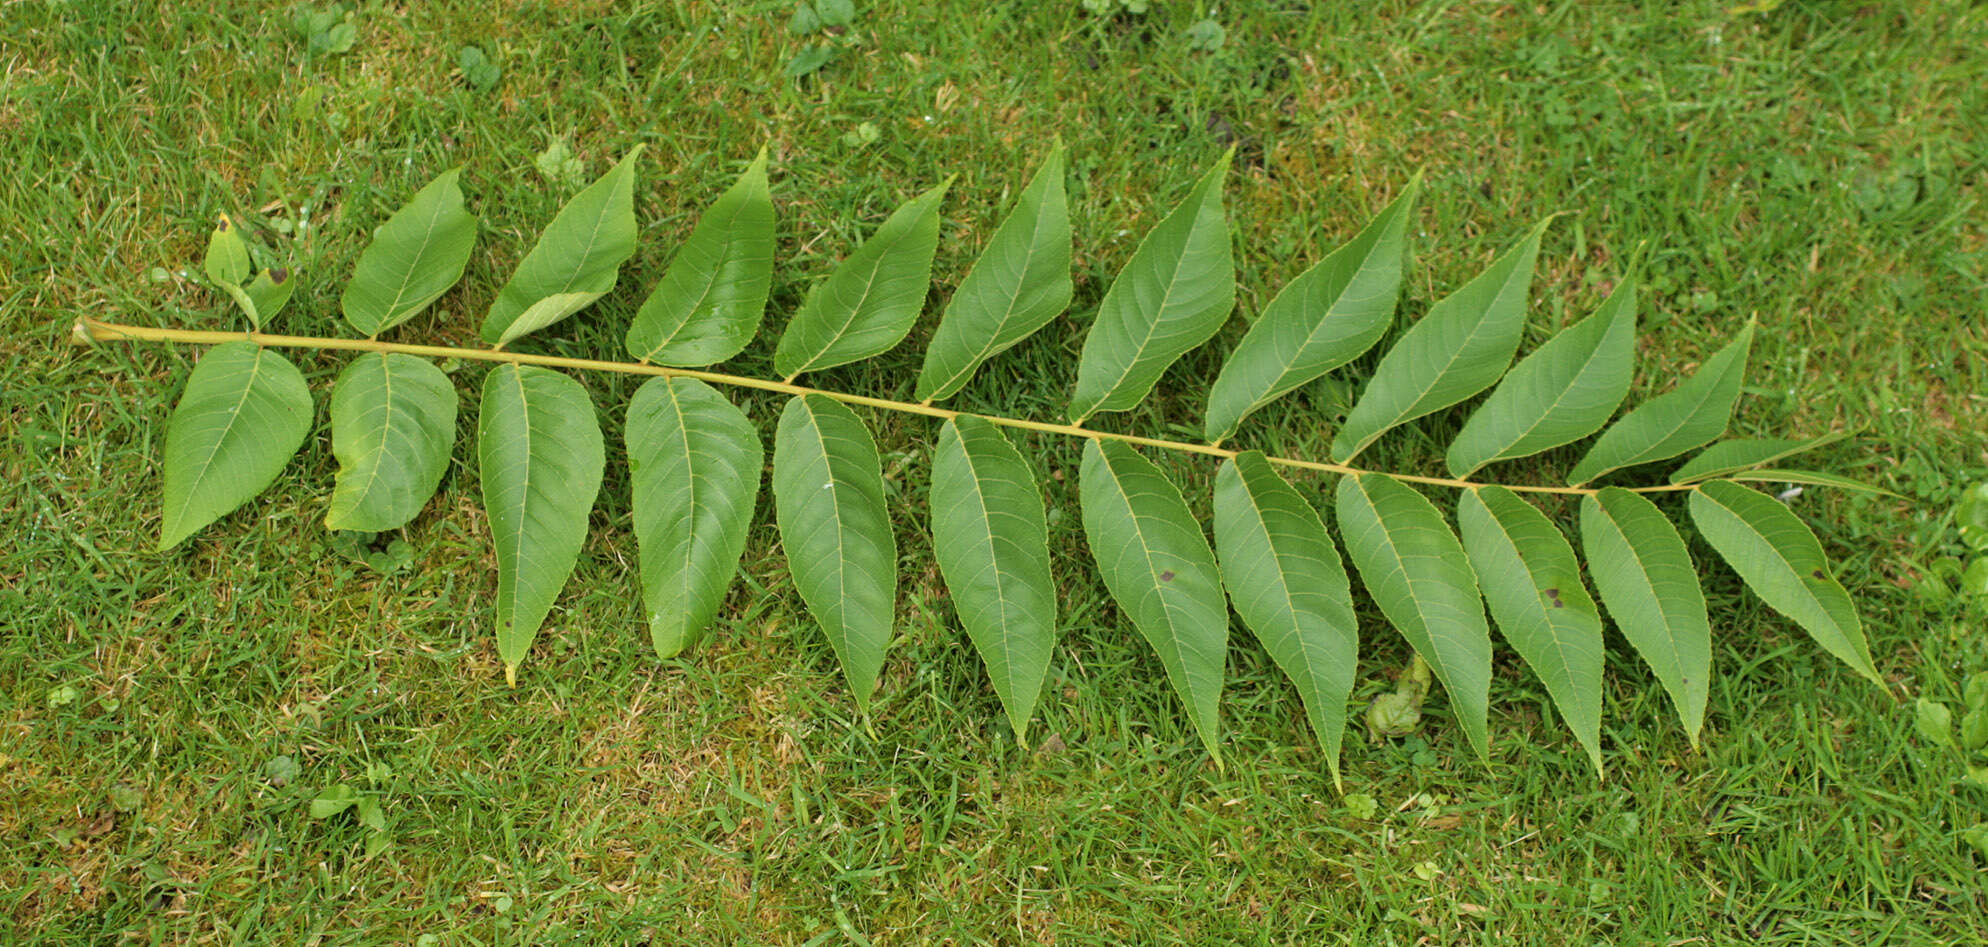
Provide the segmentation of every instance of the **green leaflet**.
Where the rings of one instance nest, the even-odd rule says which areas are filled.
[[[1580,522],[1583,548],[1592,579],[1611,618],[1664,685],[1694,748],[1698,746],[1711,675],[1710,626],[1697,574],[1684,542],[1662,511],[1642,496],[1616,487],[1583,498]]]
[[[1022,739],[1047,672],[1056,631],[1057,597],[1050,569],[1046,514],[1037,479],[1026,460],[990,421],[962,414],[944,424],[934,464],[930,497],[934,554],[960,619],[983,659],[1018,740]]]
[[[1859,481],[1837,475],[1803,470],[1780,468],[1762,468],[1736,472],[1726,475],[1730,480],[1825,486],[1897,497],[1896,493]]]
[[[1097,411],[1124,411],[1136,406],[1177,359],[1215,335],[1234,306],[1235,274],[1229,230],[1222,203],[1222,185],[1234,151],[1233,147],[1204,175],[1187,197],[1147,235],[1106,293],[1085,340],[1069,416],[1078,425]]]
[[[259,327],[273,319],[287,304],[295,288],[295,282],[290,271],[283,268],[270,268],[259,273],[241,290],[248,303],[250,316]]]
[[[914,396],[925,402],[949,397],[966,384],[984,361],[1022,341],[1068,308],[1073,294],[1071,271],[1072,239],[1065,194],[1063,150],[1060,145],[1053,149],[954,294],[926,353]]]
[[[1630,411],[1603,432],[1568,477],[1568,484],[1582,485],[1616,469],[1669,458],[1711,442],[1725,432],[1740,390],[1755,323],[1749,322],[1739,335],[1669,393],[1657,397]]]
[[[880,459],[868,429],[850,409],[820,394],[792,397],[782,413],[776,433],[772,480],[780,535],[795,585],[836,652],[859,709],[867,714],[891,636],[897,574],[896,548],[886,509]]]
[[[585,292],[559,293],[543,298],[525,310],[512,325],[511,337],[493,344],[501,346],[536,329],[562,320],[584,309],[605,294],[587,291]]]
[[[1691,492],[1689,507],[1695,526],[1720,555],[1763,601],[1804,628],[1820,646],[1881,687],[1886,686],[1874,666],[1854,603],[1831,574],[1820,544],[1812,532],[1785,504],[1738,484],[1715,480]]]
[[[458,180],[461,168],[451,169],[436,177],[374,233],[341,297],[341,310],[348,323],[370,338],[415,316],[459,281],[474,248],[478,218],[466,211]]]
[[[194,533],[266,490],[308,436],[313,414],[313,402],[301,373],[280,355],[246,340],[216,344],[197,364],[168,423],[164,444],[163,515],[160,551],[169,550]]]
[[[1475,576],[1465,552],[1436,507],[1415,490],[1383,474],[1343,475],[1336,491],[1336,510],[1347,551],[1375,602],[1432,669],[1451,700],[1459,723],[1480,757],[1488,762],[1488,695],[1491,667],[1491,641]]]
[[[556,215],[498,295],[483,323],[480,336],[487,344],[502,345],[566,318],[609,292],[615,286],[619,267],[633,252],[638,231],[632,203],[637,160],[645,146],[638,145],[607,173],[574,196]]]
[[[1599,732],[1600,728],[1604,662],[1603,633],[1599,609],[1582,584],[1579,565],[1571,546],[1547,517],[1508,488],[1491,486],[1463,491],[1458,512],[1462,541],[1492,614],[1504,636],[1542,680],[1567,723],[1585,749],[1599,777],[1603,772]]]
[[[1628,394],[1634,373],[1635,345],[1635,283],[1626,277],[1590,318],[1562,331],[1519,362],[1470,418],[1447,451],[1447,467],[1452,477],[1466,478],[1487,463],[1526,456],[1581,439],[1602,428]]]
[[[496,608],[498,649],[510,682],[578,559],[604,468],[604,445],[595,411],[583,385],[562,373],[540,367],[506,364],[493,369],[484,380],[478,430],[479,477],[496,555],[499,581]]]
[[[1522,241],[1475,278],[1430,308],[1382,358],[1368,385],[1333,441],[1332,458],[1339,463],[1348,462],[1387,430],[1463,400],[1496,382],[1507,369],[1523,335],[1528,291],[1543,233],[1552,217],[1537,223]]]
[[[457,393],[449,377],[426,359],[398,353],[363,353],[341,372],[333,391],[330,409],[333,449],[340,466],[325,520],[328,529],[376,532],[399,528],[414,518],[441,484],[456,440]]]
[[[1153,464],[1124,442],[1092,440],[1086,445],[1080,484],[1082,516],[1089,547],[1112,597],[1155,650],[1208,752],[1219,763],[1219,702],[1225,668],[1228,614],[1214,553],[1177,487]]]
[[[215,228],[211,231],[203,263],[203,270],[210,282],[221,287],[239,287],[250,278],[252,264],[247,244],[229,217],[224,214],[217,216]]]
[[[1358,357],[1380,340],[1393,320],[1408,253],[1407,228],[1420,187],[1419,174],[1402,194],[1353,239],[1288,283],[1263,311],[1221,369],[1209,396],[1204,435],[1212,442],[1228,438],[1249,413]]]
[[[700,219],[637,314],[626,336],[626,348],[633,357],[666,365],[695,367],[714,364],[738,354],[757,332],[770,293],[775,240],[774,212],[766,170],[768,152],[763,147],[752,163]]]
[[[1348,576],[1320,517],[1302,495],[1277,475],[1261,452],[1244,452],[1224,462],[1217,475],[1214,498],[1214,531],[1222,578],[1237,612],[1298,690],[1322,747],[1337,790],[1343,791],[1339,765],[1347,702],[1352,690],[1358,651],[1358,634]]]
[[[1670,478],[1671,483],[1680,484],[1724,476],[1765,465],[1774,461],[1816,449],[1847,437],[1847,433],[1837,432],[1806,440],[1776,438],[1735,440],[1713,444],[1673,473]]]
[[[950,179],[903,204],[822,282],[813,287],[779,339],[774,358],[776,371],[787,377],[861,360],[891,349],[906,336],[922,308],[929,287],[940,222],[939,207],[951,183]]]
[[[660,658],[674,657],[702,637],[715,617],[738,570],[754,508],[764,457],[758,434],[750,420],[729,399],[699,380],[657,377],[641,385],[628,406],[625,440],[630,466],[634,526],[640,554],[641,580],[652,642]]]

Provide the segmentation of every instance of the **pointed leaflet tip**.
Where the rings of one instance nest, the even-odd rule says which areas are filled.
[[[1820,541],[1798,515],[1774,498],[1730,481],[1712,481],[1691,490],[1687,505],[1699,532],[1761,600],[1802,627],[1822,647],[1864,677],[1890,692],[1887,684],[1875,668],[1860,617],[1848,592],[1832,577]]]
[[[646,146],[638,144],[613,168],[585,186],[559,209],[502,289],[486,314],[479,334],[487,344],[502,345],[571,316],[614,288],[621,264],[634,253],[638,228],[634,210],[635,163]]]
[[[1467,478],[1488,463],[1526,456],[1583,439],[1603,427],[1628,395],[1634,373],[1635,345],[1634,331],[1636,283],[1631,277],[1620,280],[1594,314],[1560,331],[1518,362],[1470,417],[1445,454],[1448,468],[1452,477]]]
[[[755,177],[764,182],[769,161],[769,146],[763,144],[741,174],[742,179]]]
[[[339,306],[346,321],[365,336],[374,337],[424,310],[459,281],[475,245],[477,218],[465,208],[459,183],[460,165],[437,175],[372,231],[372,237],[342,293]]]
[[[1662,683],[1693,746],[1698,748],[1712,669],[1711,627],[1697,569],[1683,540],[1664,513],[1641,494],[1609,486],[1582,499],[1579,525],[1583,554],[1592,581],[1609,616]]]
[[[1092,556],[1112,598],[1157,654],[1204,747],[1219,760],[1219,708],[1227,649],[1228,610],[1214,553],[1176,484],[1128,444],[1088,438],[1079,480],[1082,520]]]
[[[1224,461],[1216,477],[1213,506],[1216,556],[1233,608],[1299,692],[1306,715],[1320,743],[1336,787],[1342,786],[1339,760],[1345,725],[1345,706],[1354,684],[1358,653],[1358,631],[1347,573],[1326,528],[1309,501],[1278,474],[1263,454],[1251,450]]]
[[[1483,762],[1490,763],[1487,717],[1493,651],[1477,579],[1463,547],[1439,510],[1417,490],[1387,475],[1368,473],[1342,476],[1336,488],[1336,509],[1348,556],[1363,579],[1373,600],[1442,684],[1465,735]]]
[[[1280,288],[1229,355],[1208,394],[1203,430],[1207,440],[1218,442],[1232,435],[1244,419],[1260,408],[1356,358],[1379,342],[1393,320],[1408,256],[1408,221],[1418,195],[1412,183],[1347,241]]]
[[[627,352],[638,360],[676,367],[700,368],[734,357],[758,334],[771,288],[776,244],[775,213],[767,171],[768,149],[763,147],[736,179],[699,214],[687,238],[676,248],[662,276],[650,290],[623,337]]]
[[[1475,276],[1433,305],[1382,357],[1365,389],[1333,439],[1331,457],[1336,463],[1348,463],[1390,429],[1463,401],[1498,382],[1506,373],[1523,337],[1530,292],[1543,232],[1559,214],[1538,221],[1523,238]]]
[[[1084,339],[1076,383],[1066,414],[1077,424],[1099,411],[1126,411],[1138,406],[1173,363],[1214,336],[1235,306],[1235,278],[1232,241],[1222,200],[1222,185],[1234,148],[1199,179],[1187,196],[1147,233],[1111,284]]]
[[[796,589],[835,652],[858,709],[867,714],[893,633],[897,574],[897,549],[886,503],[881,461],[868,428],[847,406],[820,394],[805,394],[790,399],[782,411],[775,437],[772,479],[776,523]]]
[[[1053,150],[1035,171],[946,304],[940,322],[927,348],[913,397],[924,403],[949,397],[969,382],[983,363],[1035,333],[1068,308],[1074,290],[1071,275],[1071,240],[1062,152]]]
[[[955,177],[951,177],[898,206],[862,243],[836,265],[826,279],[814,285],[783,331],[773,353],[775,372],[790,380],[795,376],[873,357],[895,347],[908,334],[927,298],[941,224],[938,208]]]
[[[934,553],[958,617],[980,655],[1019,741],[1046,677],[1055,640],[1057,602],[1048,542],[1048,527],[1038,478],[1022,455],[991,422],[967,414],[945,422],[931,472],[931,527]]]
[[[600,486],[606,451],[593,404],[582,383],[562,373],[538,366],[505,364],[485,375],[477,426],[477,469],[499,576],[495,608],[498,655],[507,664],[521,664],[574,567],[587,534],[588,518]]]
[[[1736,338],[1706,360],[1695,371],[1670,390],[1631,410],[1602,432],[1567,477],[1570,486],[1583,486],[1615,470],[1674,457],[1709,443],[1725,434],[1740,393],[1755,325],[1751,319]]]
[[[1418,168],[1413,174],[1396,199],[1403,197],[1409,197],[1411,205],[1419,196],[1425,179],[1425,169]]]
[[[1624,267],[1622,278],[1626,280],[1634,280],[1639,276],[1650,244],[1649,239],[1639,240],[1631,252],[1627,262]]]

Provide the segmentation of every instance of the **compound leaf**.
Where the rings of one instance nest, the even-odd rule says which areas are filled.
[[[478,430],[479,477],[497,560],[499,585],[496,606],[498,650],[510,682],[577,561],[604,469],[604,444],[594,407],[582,383],[558,372],[533,366],[501,364],[484,378]]]
[[[931,495],[933,550],[957,614],[986,665],[1018,740],[1022,739],[1047,672],[1056,629],[1057,598],[1050,570],[1046,513],[1036,477],[1027,462],[990,421],[962,414],[944,425],[934,463]]]
[[[1244,452],[1224,462],[1217,475],[1214,498],[1214,530],[1221,573],[1236,611],[1299,691],[1309,719],[1323,747],[1336,788],[1343,789],[1338,760],[1345,728],[1345,706],[1353,687],[1359,637],[1347,573],[1319,515],[1300,493],[1278,476],[1261,452]]]
[[[1461,726],[1481,758],[1488,760],[1488,695],[1491,667],[1491,643],[1477,582],[1464,549],[1435,506],[1417,491],[1383,474],[1342,476],[1335,495],[1338,520],[1349,555],[1378,606],[1428,664],[1449,696]]]
[[[822,395],[803,395],[788,400],[776,432],[772,480],[779,531],[795,585],[837,655],[860,711],[868,712],[891,635],[897,575],[896,545],[887,514],[880,458],[868,430],[852,410]]]
[[[1562,331],[1519,362],[1469,419],[1446,453],[1450,475],[1461,479],[1494,461],[1526,456],[1581,439],[1600,429],[1621,405],[1633,381],[1635,352],[1635,287],[1632,279],[1624,278],[1593,316]]]
[[[657,377],[641,386],[628,405],[625,439],[630,468],[634,527],[638,543],[642,587],[652,643],[661,658],[673,657],[700,639],[713,621],[738,570],[754,508],[765,454],[756,429],[743,412],[710,386],[695,379]]]
[[[1689,507],[1695,526],[1720,555],[1764,602],[1805,629],[1820,646],[1881,687],[1885,686],[1875,667],[1852,599],[1830,572],[1821,545],[1809,528],[1784,503],[1732,482],[1716,481],[1704,484],[1690,494]]]
[[[638,232],[632,201],[637,159],[646,146],[638,145],[609,171],[577,194],[559,211],[500,292],[482,324],[481,337],[488,344],[501,345],[566,318],[612,290],[617,280],[619,266],[633,253]]]
[[[1848,437],[1847,433],[1837,432],[1806,440],[1775,438],[1733,440],[1713,444],[1677,470],[1669,477],[1672,484],[1682,484],[1724,476],[1763,466],[1774,461],[1810,451]]]
[[[1490,486],[1462,492],[1459,509],[1461,538],[1492,615],[1503,634],[1537,674],[1586,751],[1599,776],[1603,771],[1599,738],[1604,664],[1603,633],[1599,608],[1586,592],[1572,547],[1548,518],[1508,488]]]
[[[477,218],[466,210],[458,182],[460,167],[441,173],[375,231],[341,297],[341,308],[346,321],[369,338],[408,320],[434,302],[460,279],[475,245]]]
[[[1710,625],[1697,574],[1685,544],[1664,514],[1643,496],[1618,488],[1606,488],[1582,500],[1580,522],[1583,547],[1593,581],[1611,618],[1664,685],[1694,748],[1698,746],[1711,673]]]
[[[1710,442],[1725,433],[1740,390],[1755,324],[1750,322],[1735,340],[1723,348],[1674,389],[1630,411],[1603,432],[1567,478],[1570,484],[1585,484],[1615,469],[1670,458]]]
[[[1069,418],[1077,424],[1099,411],[1124,411],[1137,405],[1178,358],[1212,338],[1235,305],[1235,274],[1229,230],[1222,204],[1222,185],[1233,154],[1233,148],[1204,175],[1187,197],[1147,235],[1106,293],[1084,343]]]
[[[168,549],[267,489],[308,435],[314,407],[302,374],[279,354],[245,340],[217,344],[198,362],[169,421],[165,435],[161,551]]]
[[[1523,335],[1528,293],[1543,232],[1552,218],[1540,221],[1517,246],[1492,263],[1488,269],[1436,304],[1383,356],[1368,385],[1333,441],[1332,456],[1340,464],[1350,460],[1390,428],[1469,398],[1498,380],[1508,367]]]
[[[628,351],[635,358],[666,365],[695,367],[713,364],[735,356],[757,333],[770,292],[775,242],[775,218],[766,171],[767,151],[763,148],[737,181],[706,210],[637,314],[624,340]]]
[[[1223,366],[1209,395],[1204,435],[1213,442],[1229,437],[1246,416],[1268,403],[1354,359],[1377,343],[1392,323],[1408,252],[1407,227],[1420,185],[1420,176],[1353,239],[1288,283],[1267,306]]]
[[[1092,439],[1085,448],[1080,487],[1082,516],[1089,547],[1112,597],[1158,654],[1206,749],[1219,763],[1219,705],[1227,646],[1228,614],[1214,553],[1177,487],[1154,465],[1126,444]]]
[[[366,353],[353,360],[340,375],[333,390],[330,409],[333,451],[340,465],[325,521],[329,529],[376,532],[399,528],[414,518],[439,486],[455,444],[457,396],[453,383],[441,369],[424,359],[400,353]]]
[[[775,370],[787,377],[861,360],[889,350],[906,336],[922,308],[928,290],[940,223],[939,207],[951,183],[949,179],[899,206],[872,235],[835,269],[826,280],[814,286],[782,334],[774,355]]]
[[[927,401],[947,398],[964,386],[982,363],[1031,335],[1068,308],[1073,294],[1071,271],[1071,232],[1065,195],[1063,150],[1057,146],[1021,194],[1015,208],[999,226],[971,270],[954,293],[924,358],[915,397]]]

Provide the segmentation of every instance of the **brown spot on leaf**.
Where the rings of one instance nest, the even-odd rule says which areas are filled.
[[[1823,570],[1817,569],[1812,572],[1812,577],[1818,581],[1825,580],[1827,577]]]
[[[1159,577],[1162,582],[1171,582],[1175,577],[1176,573],[1171,570],[1164,570]]]
[[[286,268],[277,267],[279,268],[272,268],[268,271],[271,279],[275,284],[280,284],[287,280],[290,275]]]

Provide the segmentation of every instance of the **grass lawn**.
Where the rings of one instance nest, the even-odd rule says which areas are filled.
[[[1931,944],[1988,942],[1988,870],[1958,832],[1988,818],[1988,789],[1963,785],[1960,757],[1914,734],[1914,698],[1955,701],[1967,674],[1988,670],[1988,611],[1932,601],[1914,589],[1950,543],[1954,497],[1988,473],[1988,8],[1962,2],[1613,4],[1164,3],[1100,18],[1075,0],[866,3],[840,35],[791,33],[792,2],[362,3],[349,51],[272,3],[0,2],[0,813],[0,941],[11,943]],[[740,581],[710,641],[679,661],[649,651],[618,446],[579,567],[515,688],[505,687],[489,624],[495,580],[467,425],[441,493],[403,535],[413,555],[382,571],[320,525],[335,465],[322,427],[271,492],[167,555],[155,553],[163,424],[198,350],[160,345],[66,345],[74,317],[207,329],[241,324],[195,274],[213,216],[241,214],[303,274],[278,332],[338,335],[337,295],[371,229],[433,175],[456,164],[483,231],[464,283],[393,337],[468,346],[496,289],[576,182],[540,154],[563,140],[586,179],[645,142],[637,199],[644,240],[614,294],[524,348],[615,359],[624,327],[697,214],[768,144],[781,239],[767,332],[726,370],[771,377],[772,337],[808,287],[900,201],[954,173],[928,311],[899,350],[809,378],[820,387],[906,398],[945,297],[1056,136],[1069,146],[1078,294],[1071,312],[982,372],[955,407],[1058,420],[1090,315],[1137,240],[1225,148],[1238,149],[1227,193],[1241,278],[1239,314],[1112,429],[1197,440],[1205,385],[1273,290],[1349,236],[1423,170],[1402,326],[1551,212],[1528,344],[1593,309],[1639,244],[1649,263],[1635,400],[1663,390],[1753,318],[1761,328],[1734,434],[1784,437],[1857,429],[1814,463],[1894,489],[1902,500],[1812,489],[1796,499],[1858,602],[1890,695],[1859,679],[1757,600],[1694,538],[1715,627],[1715,676],[1702,751],[1691,749],[1654,677],[1612,631],[1603,737],[1610,775],[1598,781],[1535,678],[1502,643],[1492,689],[1492,763],[1478,763],[1436,696],[1420,735],[1382,744],[1347,735],[1346,787],[1379,803],[1371,812],[1338,797],[1293,691],[1240,625],[1232,633],[1222,770],[1200,748],[1156,658],[1109,601],[1085,551],[1075,498],[1079,444],[1043,435],[1019,439],[1048,479],[1064,627],[1028,746],[1018,746],[946,598],[923,531],[935,424],[867,412],[885,457],[901,555],[898,630],[873,715],[858,716],[828,647],[792,589],[764,494]],[[1320,459],[1372,356],[1252,418],[1237,443]],[[1468,405],[1404,428],[1362,458],[1386,469],[1433,474]],[[1357,704],[1389,688],[1410,651],[1365,599]],[[313,796],[341,782],[380,801],[385,830],[307,813]],[[613,446],[635,379],[587,377]],[[1493,470],[1513,482],[1546,482],[1579,456],[1572,448]],[[342,357],[296,352],[321,412]],[[1160,456],[1205,511],[1212,462]],[[458,66],[472,44],[502,71],[481,89]],[[739,402],[770,433],[779,399],[739,392]],[[821,42],[833,61],[797,80],[788,64]],[[485,368],[455,369],[467,416]]]

